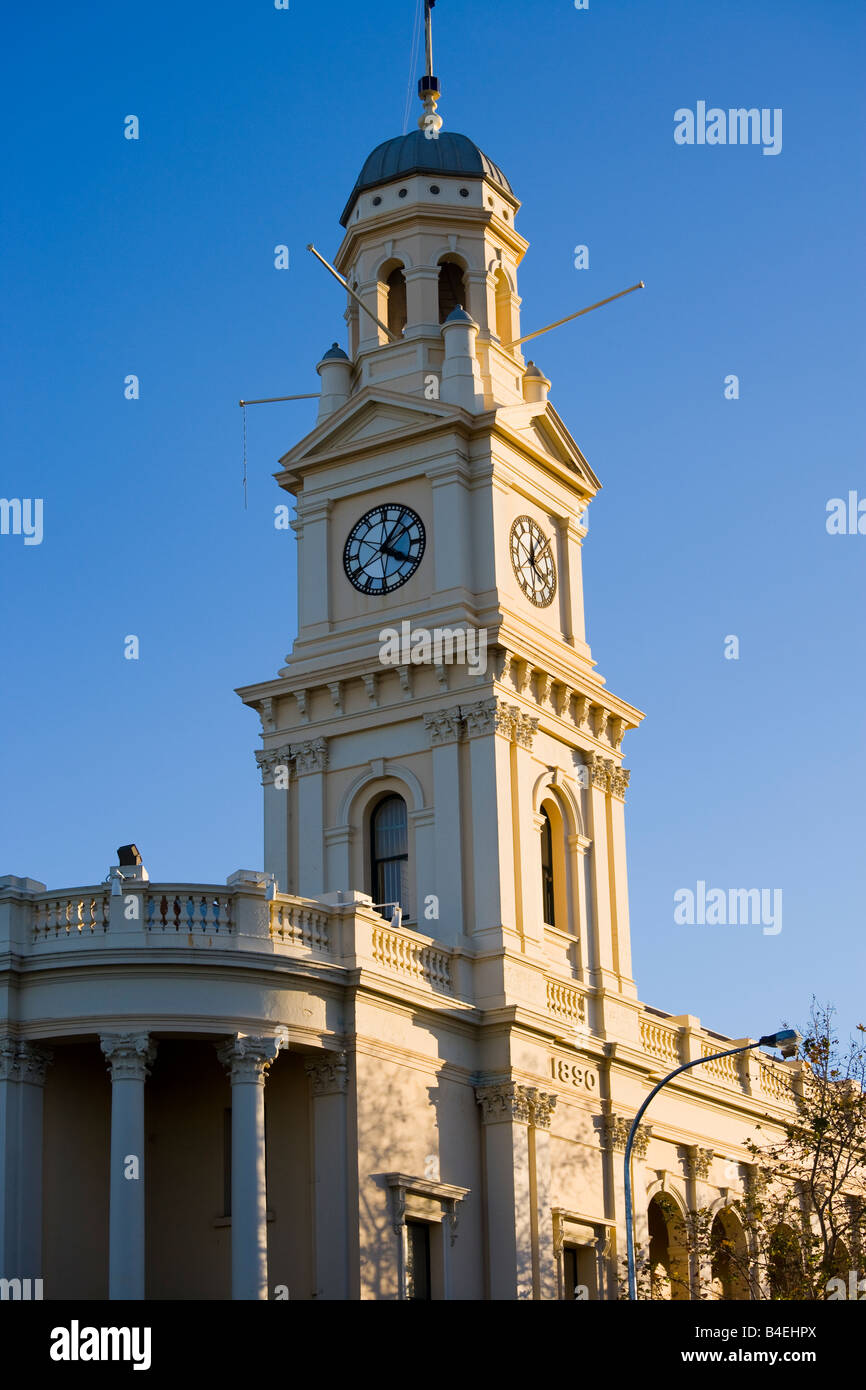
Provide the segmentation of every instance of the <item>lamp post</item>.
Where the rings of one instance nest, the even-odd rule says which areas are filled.
[[[624,1162],[628,1283],[628,1297],[632,1302],[637,1300],[632,1204],[631,1165],[632,1148],[640,1121],[654,1097],[667,1083],[684,1071],[709,1062],[748,1051],[759,1046],[779,1047],[785,1059],[795,1056],[801,1037],[795,1029],[787,1029],[761,1037],[758,1041],[687,1062],[678,1067],[666,1076],[654,1087],[638,1110],[630,1127],[625,1150]]]

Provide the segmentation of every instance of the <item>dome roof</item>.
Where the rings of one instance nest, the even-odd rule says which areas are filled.
[[[436,139],[428,138],[422,130],[417,130],[391,139],[377,146],[366,159],[340,220],[346,227],[353,204],[361,192],[416,173],[457,176],[476,179],[487,178],[513,197],[513,190],[503,171],[488,158],[469,138],[461,134],[441,131]]]

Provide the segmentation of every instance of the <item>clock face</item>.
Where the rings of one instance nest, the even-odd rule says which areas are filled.
[[[409,508],[399,503],[379,505],[367,512],[354,526],[346,541],[343,559],[345,572],[352,585],[362,593],[373,595],[386,594],[400,587],[414,574],[423,556],[426,541],[424,525],[419,516]]]
[[[512,525],[510,535],[510,555],[515,574],[524,593],[531,602],[539,607],[547,607],[552,603],[556,590],[556,567],[552,552],[552,542],[531,517],[524,515],[516,518]]]

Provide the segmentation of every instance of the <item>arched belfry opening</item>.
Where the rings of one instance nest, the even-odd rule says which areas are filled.
[[[503,348],[513,340],[512,325],[512,313],[511,290],[508,280],[503,270],[499,268],[494,275],[495,287],[495,311],[496,333]]]
[[[380,269],[378,279],[378,316],[387,326],[390,334],[397,338],[402,337],[407,321],[407,298],[405,268],[401,261],[393,260],[385,263]]]
[[[407,306],[406,283],[403,267],[395,267],[390,273],[386,282],[388,315],[387,322],[389,331],[396,336],[401,336],[405,328],[407,320]]]
[[[456,259],[444,258],[439,262],[438,293],[439,322],[443,324],[455,308],[460,307],[469,313],[468,295],[464,269]]]

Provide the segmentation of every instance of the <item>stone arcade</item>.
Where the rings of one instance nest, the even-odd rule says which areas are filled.
[[[581,565],[586,510],[600,484],[548,397],[550,381],[521,355],[518,270],[528,244],[514,226],[520,205],[504,173],[464,135],[420,130],[382,143],[366,160],[345,208],[336,266],[369,312],[348,296],[347,351],[331,347],[318,365],[322,392],[315,427],[281,458],[277,483],[297,504],[298,637],[278,674],[239,691],[262,724],[264,870],[234,872],[224,885],[151,883],[143,863],[123,864],[122,894],[108,885],[54,891],[27,877],[0,878],[0,1180],[0,1276],[43,1281],[46,1299],[542,1299],[615,1299],[625,1242],[622,1156],[630,1119],[660,1074],[725,1045],[690,1015],[670,1016],[641,1002],[632,976],[626,862],[624,736],[643,716],[604,685],[585,637]],[[636,1232],[664,1292],[742,1296],[721,1271],[688,1263],[680,1223],[690,1207],[710,1207],[738,1240],[729,1204],[752,1175],[743,1141],[759,1119],[771,1133],[788,1112],[798,1069],[755,1052],[685,1074],[657,1100],[635,1150]],[[489,662],[480,675],[461,663],[382,664],[379,633],[402,625],[487,631]]]

